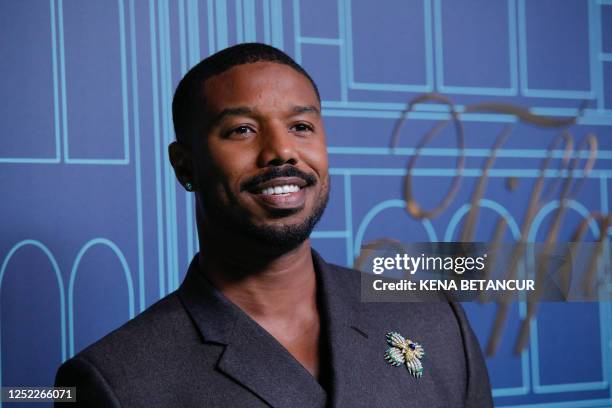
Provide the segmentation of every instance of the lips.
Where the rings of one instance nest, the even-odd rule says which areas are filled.
[[[266,171],[251,178],[242,183],[240,187],[240,191],[248,191],[254,193],[260,193],[264,188],[273,187],[280,185],[289,183],[294,184],[301,188],[307,185],[314,185],[317,181],[315,176],[304,172],[290,165],[279,167],[274,167],[270,168]]]
[[[279,177],[260,184],[249,190],[260,204],[271,209],[283,209],[285,210],[298,209],[304,206],[306,197],[305,192],[307,185],[306,181],[297,177]]]
[[[292,189],[298,188],[298,190],[304,188],[308,184],[307,181],[302,178],[298,177],[277,177],[258,184],[249,189],[252,192],[259,193],[263,193],[267,190],[273,190],[272,193],[279,194],[284,193],[288,193],[291,191],[283,191],[287,187],[292,187]]]
[[[270,187],[266,188],[262,190],[261,194],[268,195],[275,195],[291,193],[297,192],[301,189],[298,185],[292,184],[283,184],[285,185]]]
[[[291,212],[299,211],[305,204],[306,198],[306,188],[317,183],[316,176],[304,172],[292,166],[283,166],[281,167],[272,167],[267,171],[256,176],[243,183],[241,190],[246,191],[262,206],[267,209],[272,211],[277,210],[288,210]]]

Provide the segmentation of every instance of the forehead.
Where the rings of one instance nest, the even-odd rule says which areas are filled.
[[[311,83],[304,75],[287,65],[273,62],[256,62],[233,67],[228,70],[205,81],[203,88],[207,111],[212,112],[220,111],[230,106],[288,106],[319,106],[318,98]]]

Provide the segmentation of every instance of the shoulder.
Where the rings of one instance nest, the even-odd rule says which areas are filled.
[[[139,315],[84,349],[63,364],[58,371],[56,382],[65,379],[72,379],[76,373],[88,373],[87,376],[112,382],[127,378],[132,374],[145,372],[150,368],[163,365],[167,358],[173,358],[177,349],[185,349],[186,345],[198,343],[198,334],[191,322],[176,293],[176,291],[155,303]]]
[[[110,357],[124,359],[131,359],[145,352],[149,353],[174,343],[178,338],[182,338],[189,333],[193,331],[188,317],[176,293],[174,292],[154,304],[137,316],[80,352],[78,356],[94,361]]]
[[[178,294],[174,292],[157,302],[142,313],[63,363],[58,370],[55,380],[56,386],[69,386],[78,388],[80,406],[143,406],[182,406],[178,399],[181,394],[176,392],[193,386],[195,390],[202,384],[213,380],[215,366],[223,350],[222,346],[215,344],[204,344],[200,334],[183,305]]]

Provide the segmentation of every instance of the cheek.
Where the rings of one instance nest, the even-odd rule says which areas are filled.
[[[328,173],[328,158],[326,145],[323,140],[316,143],[308,146],[303,152],[303,158],[308,166],[309,166],[318,174],[320,178],[324,180]]]
[[[217,144],[211,143],[208,147],[208,162],[207,166],[210,172],[217,175],[218,179],[217,181],[231,183],[244,172],[247,167],[250,160],[248,149],[241,149],[240,146],[228,145],[221,143]]]

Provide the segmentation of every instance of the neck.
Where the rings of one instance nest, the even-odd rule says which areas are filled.
[[[289,250],[267,247],[245,236],[238,237],[234,234],[216,233],[205,228],[200,235],[200,246],[199,265],[213,285],[235,304],[257,321],[284,318],[290,319],[306,311],[316,309],[316,279],[309,240],[305,241],[297,247]]]
[[[223,293],[229,300],[240,308],[270,334],[307,370],[317,379],[319,375],[320,319],[317,305],[316,280],[309,239],[294,248],[285,250],[268,246],[245,235],[219,228],[215,228],[206,222],[198,223],[200,246],[199,265],[213,285]]]

